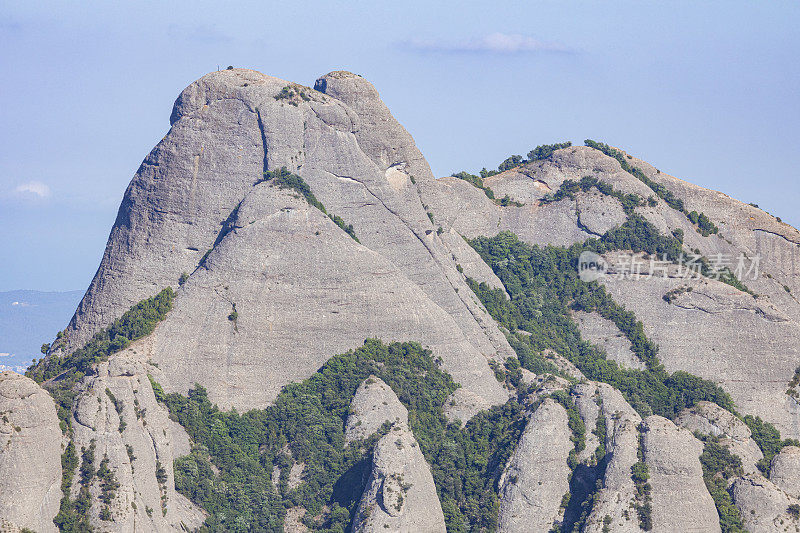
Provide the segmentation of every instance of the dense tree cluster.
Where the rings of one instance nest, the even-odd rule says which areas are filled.
[[[582,191],[587,192],[593,188],[606,195],[616,198],[622,206],[627,218],[621,226],[611,229],[598,239],[591,239],[582,245],[587,249],[601,253],[612,250],[630,250],[636,252],[643,252],[676,262],[688,263],[693,260],[692,255],[684,251],[683,246],[684,233],[680,228],[673,230],[671,236],[661,235],[656,227],[641,215],[635,212],[635,208],[644,205],[644,199],[633,193],[626,194],[616,190],[610,185],[590,176],[585,176],[578,182],[571,180],[565,180],[554,194],[540,198],[540,205],[556,202],[567,198],[574,199],[577,192]],[[700,275],[711,276],[748,294],[755,295],[728,267],[713,266],[709,260],[696,251],[694,255]],[[686,215],[695,223],[704,226],[708,221],[707,216],[693,212]]]
[[[508,195],[506,195],[502,198],[497,199],[491,188],[490,188],[484,184],[483,179],[484,178],[495,174],[487,174],[485,169],[481,172],[481,176],[470,174],[464,171],[453,174],[452,176],[463,180],[482,190],[488,198],[498,205],[503,207],[510,206],[520,207],[524,204],[515,201]]]
[[[584,176],[580,181],[576,181],[568,179],[563,181],[557,191],[540,199],[540,205],[556,202],[566,198],[575,199],[575,194],[580,191],[589,192],[592,188],[596,188],[602,194],[616,198],[622,206],[625,213],[629,216],[633,215],[635,208],[644,204],[644,200],[638,195],[634,193],[623,193],[615,189],[609,184],[591,176]]]
[[[743,419],[751,431],[753,439],[762,451],[763,457],[756,465],[763,473],[768,474],[770,469],[772,459],[784,446],[796,446],[800,447],[800,442],[795,439],[782,439],[778,430],[773,425],[768,422],[764,421],[758,416],[746,415]]]
[[[484,184],[483,180],[500,173],[528,163],[549,158],[556,150],[572,146],[571,142],[566,142],[547,145],[540,145],[533,149],[528,154],[528,159],[524,159],[521,155],[512,155],[506,159],[499,165],[497,170],[488,170],[484,167],[480,172],[478,176],[464,171],[452,174],[452,176],[461,179],[470,183],[476,187],[484,191],[487,197],[499,205],[504,206],[522,206],[522,204],[513,200],[507,195],[503,198],[496,198],[494,193],[489,187]]]
[[[649,468],[644,459],[644,453],[643,440],[640,427],[640,433],[638,439],[638,448],[637,453],[638,461],[631,466],[631,477],[636,488],[634,508],[636,511],[640,528],[644,531],[648,531],[652,530],[652,487],[649,481],[650,476],[649,472]]]
[[[571,142],[558,143],[547,145],[540,145],[531,150],[527,155],[527,160],[520,155],[511,155],[498,166],[498,173],[526,164],[536,161],[543,160],[549,158],[556,150],[566,148],[572,146]]]
[[[59,511],[53,521],[61,532],[72,533],[88,533],[93,531],[89,519],[89,513],[92,503],[92,497],[90,487],[96,476],[95,461],[96,442],[92,440],[88,448],[82,447],[81,452],[79,475],[79,487],[77,497],[72,501],[71,496],[71,490],[75,470],[78,466],[78,458],[75,452],[74,442],[70,440],[62,457],[62,496]]]
[[[528,162],[532,162],[549,158],[556,150],[571,147],[572,143],[568,141],[561,143],[557,143],[549,145],[539,145],[527,154]]]
[[[95,363],[102,360],[107,360],[108,356],[125,348],[134,340],[141,338],[151,333],[159,321],[163,319],[172,307],[174,295],[171,287],[167,287],[156,295],[148,299],[141,301],[132,307],[110,325],[97,333],[81,348],[66,356],[52,355],[43,359],[37,364],[28,369],[26,375],[39,383],[52,378],[66,371],[84,374],[88,372]]]
[[[55,400],[62,430],[66,432],[70,425],[70,412],[76,394],[73,389],[74,385],[85,375],[92,372],[93,365],[100,361],[107,360],[109,356],[127,347],[130,343],[151,333],[159,321],[163,320],[171,309],[174,293],[170,286],[152,297],[141,301],[133,306],[109,326],[96,333],[84,346],[68,355],[61,356],[53,354],[41,360],[27,370],[26,375],[44,386]],[[57,377],[57,380],[45,381]]]

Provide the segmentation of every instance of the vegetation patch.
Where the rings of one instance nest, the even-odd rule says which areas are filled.
[[[640,432],[639,436],[638,457],[638,461],[631,466],[631,477],[634,482],[636,490],[634,507],[636,511],[639,522],[640,528],[645,531],[652,531],[652,498],[651,496],[652,488],[649,482],[649,468],[644,459],[643,437]],[[638,430],[643,431],[641,424]]]
[[[661,297],[665,302],[670,303],[681,295],[688,292],[692,292],[693,288],[691,286],[687,286],[683,286],[677,287],[670,290]]]
[[[572,362],[590,379],[607,383],[620,390],[632,406],[644,417],[654,413],[672,419],[683,409],[701,400],[711,401],[733,412],[733,403],[727,393],[714,383],[682,371],[671,374],[666,372],[657,357],[658,347],[644,335],[643,326],[633,313],[616,303],[602,286],[596,282],[586,283],[578,277],[577,260],[584,247],[576,244],[569,248],[548,246],[542,247],[528,245],[508,231],[491,238],[480,237],[470,242],[503,283],[511,299],[507,298],[504,293],[474,282],[470,285],[491,315],[511,332],[522,329],[525,333],[513,337],[519,343],[524,343],[524,349],[518,349],[518,354],[528,352],[519,359],[522,366],[540,361],[545,350],[550,349]],[[625,369],[608,359],[602,350],[582,339],[579,329],[570,316],[572,310],[595,312],[615,323],[631,344],[631,349],[646,365],[646,370]]]
[[[120,351],[125,348],[133,341],[150,334],[171,309],[174,293],[171,287],[167,287],[153,297],[141,301],[132,307],[110,325],[94,335],[83,347],[64,357],[52,356],[43,359],[37,364],[29,368],[26,375],[40,384],[57,376],[63,381],[69,377],[82,376],[89,372],[94,363],[106,360],[112,354]],[[72,374],[69,376],[60,376],[64,372]]]
[[[563,520],[561,524],[554,524],[553,529],[564,532],[581,531],[584,527],[592,508],[599,481],[603,478],[606,465],[605,461],[594,461],[595,455],[588,461],[582,463],[578,461],[578,455],[585,449],[586,441],[586,427],[571,396],[567,391],[561,390],[549,395],[564,407],[567,412],[573,447],[570,451],[567,462],[570,469],[569,482],[569,491],[561,502],[564,509]]]
[[[62,474],[62,497],[59,511],[53,521],[61,532],[78,533],[89,532],[93,530],[89,521],[89,513],[92,503],[92,497],[90,491],[90,486],[96,475],[95,463],[95,453],[96,445],[93,439],[89,447],[81,449],[81,458],[79,472],[79,487],[76,500],[71,500],[70,489],[72,485],[75,470],[78,466],[78,458],[75,452],[74,444],[71,439],[62,457],[62,467],[65,473],[69,469],[69,474]]]
[[[800,401],[800,391],[797,390],[800,388],[800,366],[798,366],[795,371],[792,380],[789,382],[788,387],[786,394],[790,396],[796,400],[796,401]]]
[[[591,176],[585,176],[578,182],[571,180],[565,180],[554,194],[543,197],[540,201],[540,205],[556,202],[566,198],[574,199],[577,192],[582,191],[587,192],[593,188],[608,196],[617,198],[628,218],[621,226],[611,229],[598,239],[590,239],[584,244],[585,248],[600,253],[615,250],[630,250],[634,252],[641,252],[662,257],[670,261],[691,266],[692,261],[696,261],[695,268],[698,274],[714,278],[751,295],[756,295],[739,280],[728,267],[716,267],[696,250],[693,258],[683,248],[683,230],[675,229],[670,236],[661,235],[656,227],[641,215],[635,212],[635,208],[644,204],[644,200],[636,194],[625,194],[616,190],[611,186]]]
[[[295,84],[284,86],[278,94],[274,96],[274,99],[280,101],[285,101],[293,106],[297,107],[301,101],[309,102],[312,99],[306,91],[311,91],[311,89]]]
[[[698,434],[694,435],[704,442],[704,450],[700,457],[705,485],[713,499],[718,512],[720,525],[722,533],[746,533],[739,509],[734,504],[731,496],[727,490],[729,479],[743,475],[741,459],[736,455],[732,454],[727,447],[720,445],[718,437],[707,437],[703,435]]]
[[[632,193],[623,193],[613,188],[611,185],[591,176],[584,176],[579,182],[567,179],[562,182],[558,190],[554,194],[547,195],[539,200],[540,205],[557,202],[566,198],[575,200],[575,194],[580,191],[587,192],[594,188],[604,195],[616,198],[621,204],[626,215],[630,216],[634,214],[634,209],[639,206],[644,205],[644,201],[639,195]]]
[[[127,347],[131,342],[150,334],[171,309],[174,295],[170,286],[153,297],[140,301],[109,326],[96,334],[81,348],[64,357],[52,355],[43,359],[28,369],[26,375],[41,384],[51,395],[55,402],[62,431],[69,439],[62,457],[62,497],[59,511],[53,522],[62,532],[79,532],[92,531],[88,519],[88,510],[92,504],[89,486],[95,474],[94,459],[95,442],[81,452],[80,487],[77,498],[73,501],[70,496],[78,460],[72,435],[71,416],[76,393],[73,388],[81,378],[94,372],[93,366],[98,362],[108,360],[109,356]],[[101,494],[104,505],[100,512],[102,520],[112,519],[108,505],[119,487],[112,473],[106,473],[108,461],[101,473]],[[126,426],[122,416],[123,404],[107,387],[105,392],[120,417],[119,432],[123,432]],[[128,453],[133,461],[133,451],[129,448]]]
[[[757,467],[766,475],[768,475],[773,457],[785,446],[796,446],[800,447],[800,442],[795,439],[782,439],[778,430],[771,423],[763,421],[760,417],[749,415],[745,415],[743,420],[751,431],[752,437],[761,450],[764,457],[757,463]]]
[[[92,373],[92,366],[98,362],[107,360],[109,356],[124,349],[133,341],[150,334],[171,309],[174,295],[171,287],[167,287],[156,295],[141,301],[132,307],[108,327],[98,332],[81,348],[66,356],[52,355],[42,359],[27,370],[26,375],[42,385],[51,395],[55,401],[62,431],[67,433],[71,426],[71,411],[75,395],[73,387],[84,375]]]
[[[203,387],[195,386],[186,397],[178,394],[164,395],[160,388],[153,389],[196,443],[191,455],[175,460],[175,488],[209,512],[205,526],[212,530],[233,529],[235,524],[250,530],[281,531],[286,508],[301,506],[307,510],[303,522],[314,531],[347,531],[360,500],[371,464],[371,451],[377,438],[389,429],[388,425],[367,440],[344,445],[343,428],[355,390],[372,374],[388,383],[409,411],[409,422],[425,458],[429,461],[450,532],[495,531],[499,506],[497,482],[525,427],[525,411],[516,399],[473,417],[466,426],[447,422],[442,407],[457,386],[426,350],[415,343],[394,343],[387,345],[370,338],[363,347],[331,358],[312,378],[285,387],[272,407],[245,413],[223,412],[211,404]],[[302,482],[290,490],[288,486],[288,472],[295,461],[305,464]]]
[[[471,174],[464,171],[452,174],[452,176],[463,180],[484,191],[487,197],[494,201],[497,204],[503,206],[514,206],[519,207],[525,204],[514,201],[507,195],[501,199],[496,198],[492,190],[482,182],[485,179],[510,169],[536,161],[548,159],[556,150],[566,148],[572,145],[571,141],[546,145],[540,145],[533,149],[528,154],[528,160],[519,155],[512,155],[505,160],[499,165],[497,170],[493,170],[489,171],[484,167],[478,175]]]

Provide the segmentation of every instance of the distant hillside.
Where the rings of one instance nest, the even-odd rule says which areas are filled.
[[[32,359],[41,357],[40,348],[43,343],[49,342],[54,338],[57,331],[65,327],[72,315],[84,291],[48,292],[29,290],[0,291],[0,370],[12,370],[23,373]]]

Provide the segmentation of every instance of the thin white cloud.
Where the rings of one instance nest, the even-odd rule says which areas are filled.
[[[9,357],[14,354],[9,353],[1,352],[0,353],[0,357]]]
[[[20,184],[15,188],[15,192],[22,194],[36,196],[40,198],[45,198],[49,197],[51,192],[49,186],[39,181],[31,181]]]
[[[26,370],[27,369],[23,366],[12,366],[4,365],[0,364],[0,372],[6,371],[10,371],[15,372],[19,374],[24,374]]]
[[[414,50],[430,52],[459,53],[521,54],[526,53],[573,53],[573,49],[558,43],[540,41],[530,36],[518,34],[507,34],[497,32],[482,37],[459,41],[452,41],[413,39],[401,43]]]

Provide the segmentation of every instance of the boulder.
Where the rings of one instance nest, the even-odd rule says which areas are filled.
[[[398,423],[377,442],[373,454],[371,474],[355,515],[353,526],[353,532],[380,533],[384,531],[411,533],[424,531],[433,533],[446,531],[444,517],[430,469],[412,433],[405,424]]]
[[[519,443],[504,470],[499,483],[500,505],[498,528],[499,533],[509,533],[535,531],[549,531],[552,526],[563,517],[562,497],[569,492],[568,477],[570,473],[567,460],[570,451],[573,447],[566,410],[552,399],[546,399],[530,417]]]
[[[17,531],[23,528],[40,532],[58,531],[52,521],[59,509],[62,477],[61,459],[63,439],[54,403],[50,395],[31,379],[9,371],[0,372],[0,525],[2,530]]]
[[[751,432],[745,423],[733,414],[714,403],[705,401],[701,401],[691,408],[684,409],[675,420],[675,424],[691,431],[714,437],[719,437],[719,443],[728,447],[732,454],[739,455],[745,473],[754,474],[759,472],[755,464],[763,458],[761,450],[751,437]]]
[[[794,498],[800,499],[800,448],[793,446],[785,446],[780,452],[773,457],[769,473],[769,477],[770,481]]]
[[[748,531],[759,533],[776,533],[790,531],[796,531],[800,526],[797,516],[790,512],[790,506],[800,506],[800,500],[791,497],[770,481],[759,475],[749,474],[734,480],[729,490],[736,505],[739,509],[745,526]]]
[[[352,401],[345,428],[345,443],[367,438],[380,429],[385,422],[393,424],[408,424],[408,412],[392,390],[387,384],[375,376],[371,376],[360,385],[356,392]]]

